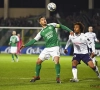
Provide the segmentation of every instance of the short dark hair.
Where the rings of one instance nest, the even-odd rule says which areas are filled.
[[[42,16],[38,17],[38,21],[39,23],[41,18],[47,18],[45,16]]]
[[[77,22],[73,24],[75,25],[73,26],[78,25],[79,25],[80,29],[80,32],[83,33],[85,28],[85,27],[81,22]]]

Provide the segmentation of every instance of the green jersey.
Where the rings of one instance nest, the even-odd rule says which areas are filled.
[[[10,41],[9,44],[13,47],[17,47],[17,43],[19,40],[18,36],[14,35],[10,37]]]
[[[60,45],[57,32],[56,33],[55,27],[55,23],[51,23],[53,24],[49,24],[44,28],[42,29],[36,38],[33,39],[37,40],[41,38],[42,36],[43,38],[44,39],[46,43],[46,47],[50,47],[59,46]]]
[[[48,25],[44,28],[42,28],[42,30],[38,33],[34,39],[25,44],[25,46],[30,46],[34,44],[36,42],[42,37],[45,41],[46,43],[46,47],[50,47],[59,46],[60,44],[60,42],[58,38],[58,34],[57,33],[56,28],[60,28],[66,31],[72,32],[72,30],[65,26],[61,24],[51,23],[50,24],[46,24]]]
[[[44,28],[42,28],[42,29],[34,39],[37,41],[38,41],[42,36],[45,41],[46,45],[46,47],[50,47],[59,46],[60,44],[58,37],[58,35],[56,29],[55,29],[57,24],[55,23],[51,23],[49,24]]]

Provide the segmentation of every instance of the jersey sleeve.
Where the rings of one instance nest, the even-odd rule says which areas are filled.
[[[10,37],[9,45],[10,43],[11,45],[12,39],[11,38],[13,37]]]
[[[65,49],[67,49],[68,48],[71,43],[72,45],[71,37],[69,35],[69,38],[66,44]]]
[[[29,42],[24,45],[26,46],[30,46],[34,44],[36,42],[41,38],[40,32],[39,32],[34,39],[30,40]]]
[[[98,40],[95,33],[94,34],[94,39],[97,43],[98,41]]]
[[[95,52],[95,48],[93,44],[92,43],[89,38],[85,37],[86,41],[88,47],[92,49],[92,52],[96,53]]]
[[[19,41],[19,37],[17,36],[16,35],[17,41],[18,42]]]
[[[10,39],[10,43],[12,40],[11,38],[13,37],[11,35]]]
[[[41,36],[40,32],[39,32],[34,39],[37,41],[41,38]]]

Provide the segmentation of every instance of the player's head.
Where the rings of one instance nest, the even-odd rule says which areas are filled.
[[[17,34],[18,37],[20,37],[20,34]]]
[[[40,25],[42,26],[46,26],[47,24],[46,18],[43,16],[41,16],[38,21],[39,21]]]
[[[16,31],[12,31],[12,35],[16,35]]]
[[[80,22],[76,22],[74,25],[74,32],[77,34],[85,32],[84,31],[84,25]]]
[[[93,27],[91,26],[89,26],[88,29],[89,32],[92,32],[93,31]]]

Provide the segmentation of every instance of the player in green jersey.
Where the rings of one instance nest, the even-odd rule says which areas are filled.
[[[40,17],[39,20],[40,25],[42,26],[42,30],[37,34],[35,38],[24,45],[23,44],[22,48],[25,47],[30,46],[34,44],[36,42],[41,38],[43,38],[45,40],[46,44],[45,46],[47,47],[42,51],[37,60],[36,65],[36,72],[35,70],[36,76],[31,80],[29,81],[31,82],[35,82],[36,80],[40,80],[40,73],[41,65],[44,60],[48,60],[50,57],[51,55],[52,57],[53,62],[54,60],[55,65],[56,75],[56,79],[57,83],[61,83],[60,78],[60,65],[59,61],[60,57],[60,42],[58,38],[58,35],[55,28],[61,28],[63,30],[69,31],[71,35],[72,33],[73,35],[73,31],[71,30],[67,27],[61,24],[53,23],[47,24],[46,18],[44,17]]]
[[[11,47],[11,51],[10,52],[12,55],[12,62],[14,62],[15,61],[14,56],[16,57],[16,62],[18,62],[18,57],[16,53],[17,53],[17,44],[19,40],[18,36],[16,35],[16,31],[12,31],[12,37],[11,35],[9,44]]]

